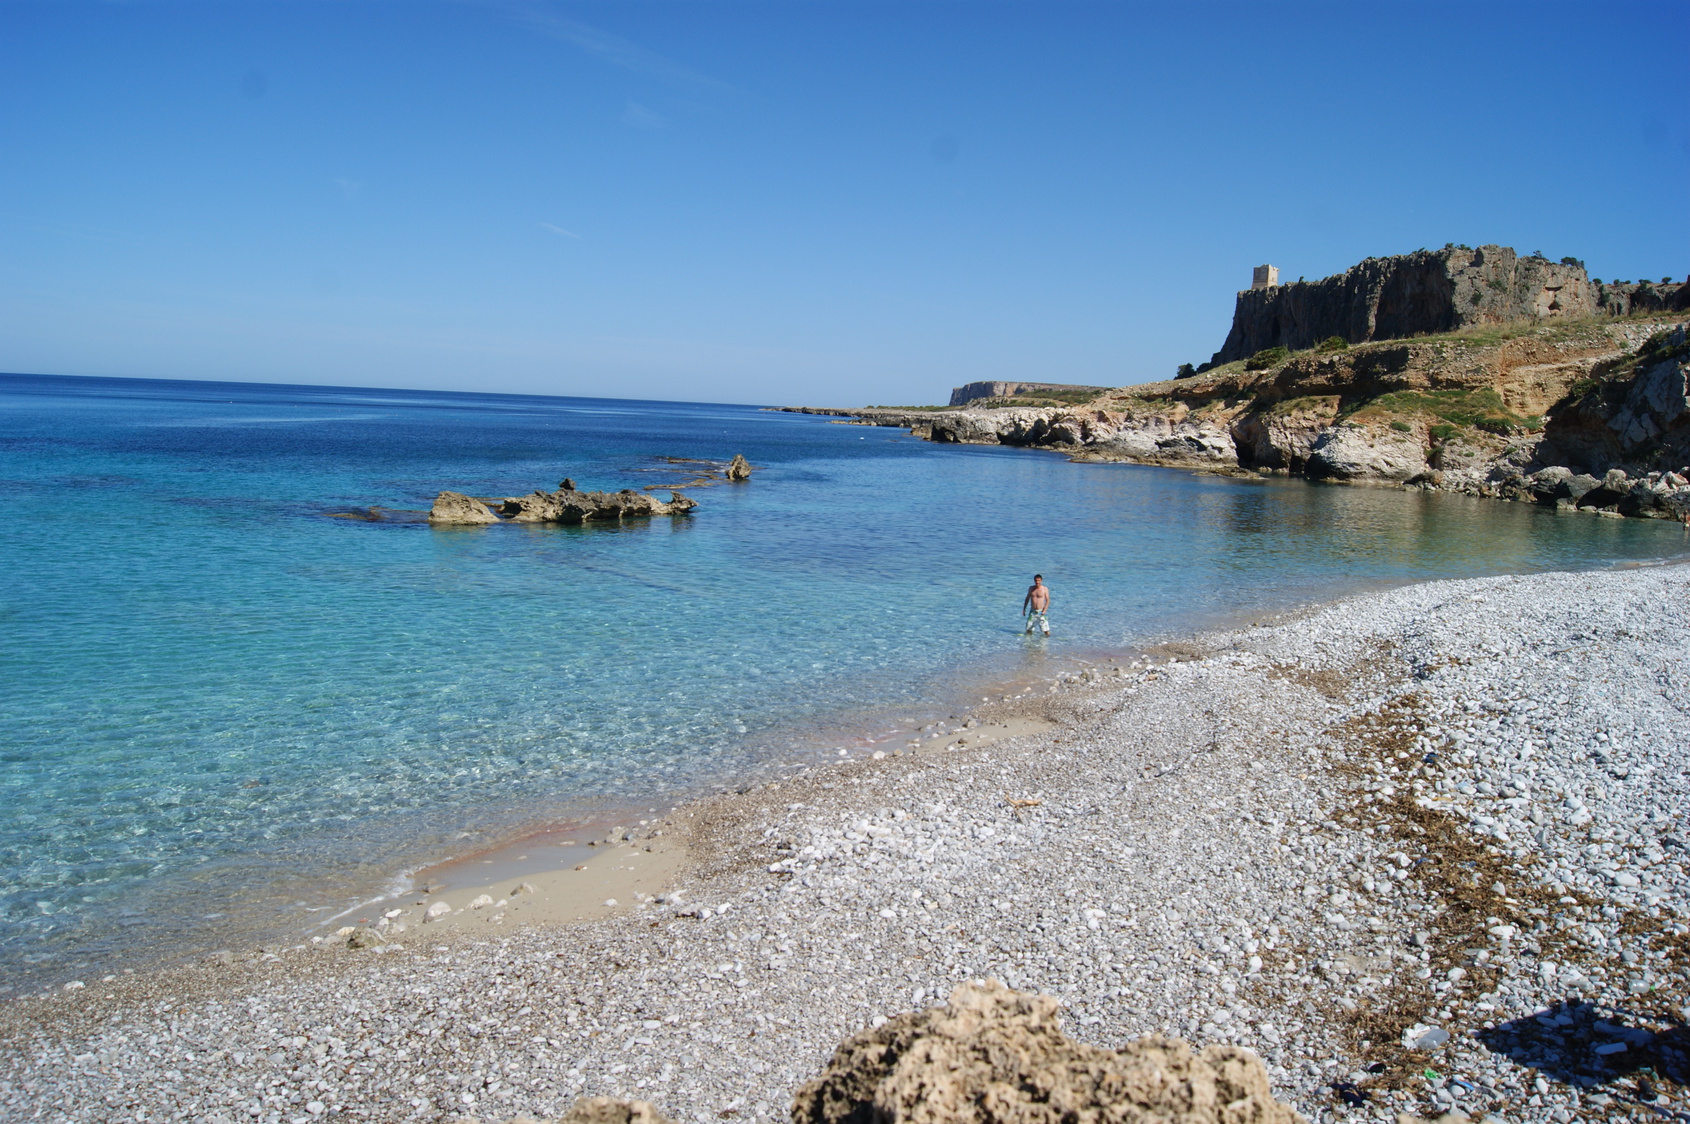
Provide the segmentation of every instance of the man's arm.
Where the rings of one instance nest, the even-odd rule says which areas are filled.
[[[1033,589],[1031,586],[1025,595],[1022,610],[1023,615],[1028,612],[1032,603]]]

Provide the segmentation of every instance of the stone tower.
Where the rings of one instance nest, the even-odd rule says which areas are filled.
[[[1264,264],[1254,268],[1252,279],[1251,289],[1256,290],[1274,287],[1279,284],[1279,273],[1277,267],[1270,264]]]

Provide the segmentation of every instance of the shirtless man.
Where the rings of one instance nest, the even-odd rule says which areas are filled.
[[[1025,634],[1031,634],[1036,624],[1042,628],[1043,635],[1049,637],[1050,631],[1046,616],[1050,601],[1050,590],[1043,583],[1042,575],[1036,575],[1024,599],[1023,611],[1027,616]]]

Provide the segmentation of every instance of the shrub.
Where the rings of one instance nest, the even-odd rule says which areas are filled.
[[[1314,350],[1320,353],[1329,353],[1347,350],[1349,346],[1348,341],[1340,336],[1335,335],[1329,337],[1317,344]]]
[[[1245,363],[1245,370],[1263,370],[1274,366],[1285,361],[1289,355],[1288,349],[1283,346],[1277,346],[1259,351],[1247,359]]]
[[[1404,422],[1395,420],[1389,423],[1391,429],[1401,432],[1412,432],[1412,426]]]
[[[1477,428],[1501,436],[1509,435],[1514,429],[1514,425],[1508,418],[1495,416],[1488,416],[1477,422]]]
[[[1586,263],[1572,256],[1564,256],[1561,260],[1560,264],[1583,268]]]
[[[1457,433],[1457,427],[1449,424],[1438,424],[1430,427],[1428,433],[1436,443],[1445,443]]]
[[[1177,366],[1175,377],[1177,379],[1181,379],[1193,376],[1196,372],[1194,366],[1189,363],[1183,363]]]

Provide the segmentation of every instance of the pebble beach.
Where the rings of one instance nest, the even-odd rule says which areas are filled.
[[[1151,1032],[1249,1047],[1266,1061],[1277,1095],[1317,1122],[1460,1112],[1509,1121],[1656,1119],[1690,1112],[1690,825],[1690,568],[1664,566],[1425,583],[1372,593],[1239,628],[1179,638],[1135,661],[1104,664],[927,730],[898,749],[682,807],[659,822],[622,830],[614,845],[684,847],[684,862],[592,920],[414,925],[307,944],[240,950],[175,968],[69,981],[0,1007],[0,1115],[9,1120],[388,1121],[557,1115],[584,1094],[640,1097],[682,1121],[777,1121],[844,1037],[983,977],[1058,997],[1069,1035],[1105,1047]],[[982,743],[979,730],[1024,731]]]

